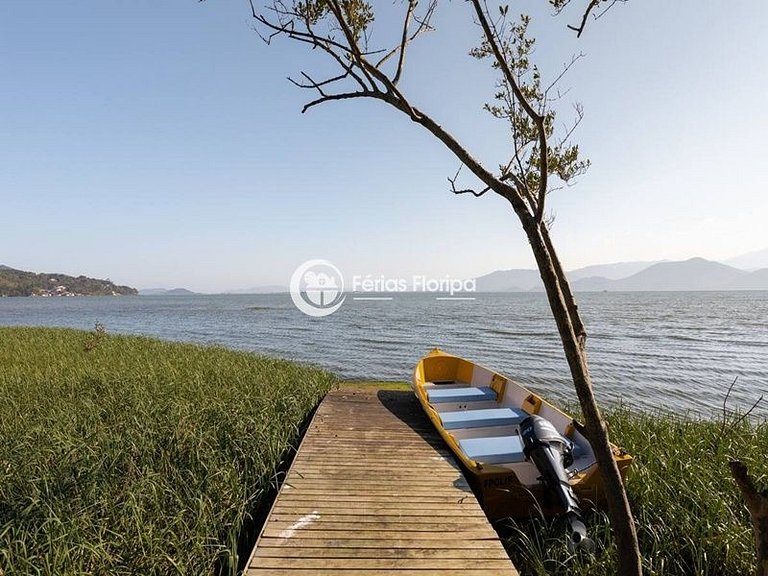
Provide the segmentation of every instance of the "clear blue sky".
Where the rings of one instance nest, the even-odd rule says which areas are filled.
[[[445,181],[459,165],[444,148],[403,117],[376,102],[330,103],[301,116],[301,105],[311,96],[287,83],[285,76],[316,66],[316,57],[284,41],[267,48],[252,30],[247,2],[240,0],[181,1],[3,0],[0,8],[0,263],[23,269],[91,275],[142,287],[187,287],[204,292],[286,282],[296,265],[310,258],[329,258],[348,274],[435,275],[473,276],[502,268],[533,266],[515,215],[500,198],[452,197]],[[577,41],[562,19],[554,21],[538,10],[544,0],[511,3],[511,11],[540,13],[538,60],[552,74],[578,50],[587,55],[565,80],[570,98],[583,104],[587,115],[576,137],[594,165],[575,187],[553,194],[550,205],[556,214],[554,236],[568,269],[595,263],[701,256],[717,259],[768,247],[767,217],[768,47],[765,37],[768,3],[636,0],[617,6]],[[493,89],[493,74],[465,55],[478,36],[465,3],[457,1],[442,5],[435,32],[413,47],[403,87],[425,109],[492,166],[505,155],[504,131],[479,109]]]

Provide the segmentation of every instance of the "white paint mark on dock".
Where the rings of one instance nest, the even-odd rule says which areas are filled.
[[[295,534],[296,530],[303,528],[311,524],[316,520],[320,518],[320,516],[317,511],[313,511],[313,513],[306,515],[302,517],[296,522],[290,526],[286,529],[280,532],[279,537],[289,539]]]

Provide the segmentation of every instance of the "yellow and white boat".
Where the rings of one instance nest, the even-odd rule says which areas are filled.
[[[553,489],[557,483],[567,483],[582,504],[589,506],[604,504],[602,484],[593,451],[583,432],[583,427],[571,417],[513,380],[464,359],[436,349],[419,361],[413,374],[413,388],[424,410],[440,434],[466,470],[468,479],[488,516],[493,519],[505,517],[524,517],[541,512],[548,516],[562,512],[564,504]],[[531,415],[542,417],[552,425],[567,452],[561,471],[562,482],[556,479],[547,487],[540,469],[533,462],[520,431],[521,423],[530,428],[526,420]],[[613,446],[614,457],[623,476],[630,465],[633,457]]]

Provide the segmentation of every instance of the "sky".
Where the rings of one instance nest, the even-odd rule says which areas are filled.
[[[488,194],[478,199],[450,194],[447,180],[460,165],[447,149],[404,116],[376,101],[330,102],[301,115],[302,105],[313,97],[285,80],[303,70],[321,73],[329,67],[317,54],[284,40],[267,47],[254,31],[248,2],[240,0],[89,0],[2,0],[0,12],[0,263],[21,269],[100,277],[142,288],[180,286],[208,293],[269,284],[286,284],[297,265],[312,258],[329,259],[347,274],[472,277],[500,269],[535,266],[518,220],[505,200]],[[575,137],[592,166],[576,185],[549,195],[554,240],[567,269],[598,263],[702,257],[724,259],[768,247],[767,216],[768,44],[763,38],[768,6],[763,0],[736,2],[633,0],[616,6],[578,38],[564,27],[577,16],[552,18],[543,0],[510,1],[510,11],[532,13],[537,45],[535,58],[546,78],[555,76],[574,53],[585,55],[564,79],[563,122],[573,101],[582,103],[586,115]],[[466,55],[480,35],[465,1],[440,4],[435,31],[413,44],[402,83],[403,91],[492,169],[509,153],[505,128],[480,109],[493,93],[494,72]],[[395,20],[382,13],[375,25],[375,42],[392,36]],[[384,11],[402,8],[400,3],[374,2]]]

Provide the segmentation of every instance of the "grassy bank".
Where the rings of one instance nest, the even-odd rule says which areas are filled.
[[[335,381],[332,375],[313,368],[222,349],[161,342],[153,339],[54,329],[0,328],[0,576],[31,574],[232,574],[249,549],[248,531],[253,513],[268,501],[276,475],[306,416]],[[607,413],[613,439],[636,457],[626,485],[636,518],[647,575],[734,575],[751,574],[754,558],[752,535],[748,515],[726,468],[729,456],[744,460],[761,485],[768,485],[768,423],[752,424],[731,416],[725,426],[719,421],[696,421],[617,409]],[[589,515],[589,532],[598,545],[595,555],[572,558],[567,551],[562,526],[549,520],[499,524],[509,552],[523,575],[611,575],[618,573],[605,514]],[[346,382],[347,387],[410,390],[406,383]]]
[[[744,461],[762,486],[768,485],[768,423],[752,424],[732,416],[724,427],[722,421],[695,420],[616,409],[606,413],[613,439],[636,457],[625,486],[637,521],[639,543],[644,557],[645,574],[658,576],[699,575],[740,576],[754,572],[754,544],[749,517],[734,482],[730,478],[727,462],[730,457],[736,457]],[[523,574],[612,576],[617,573],[614,548],[610,544],[608,521],[603,513],[590,514],[590,535],[597,541],[596,555],[571,558],[566,548],[562,527],[557,523],[538,521],[508,524],[502,528],[510,554]]]
[[[300,424],[335,380],[325,371],[222,349],[161,342],[152,339],[53,329],[0,328],[0,574],[192,574],[233,573],[238,561],[238,539],[269,490],[285,453],[297,438]]]

